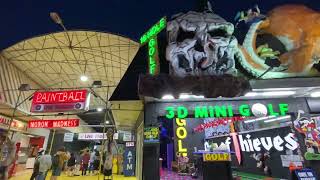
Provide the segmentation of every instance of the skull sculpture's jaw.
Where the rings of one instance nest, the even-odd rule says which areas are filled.
[[[170,71],[173,75],[182,77],[190,75],[198,76],[205,75],[215,75],[232,74],[236,73],[235,66],[234,57],[237,47],[237,40],[232,35],[234,28],[232,24],[227,22],[217,15],[211,12],[194,12],[192,11],[185,14],[179,15],[173,20],[168,23],[167,31],[168,31],[168,44],[166,52],[166,57],[170,64]]]

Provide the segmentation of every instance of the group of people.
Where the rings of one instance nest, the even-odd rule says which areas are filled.
[[[93,150],[95,151],[91,152],[87,149],[82,152],[79,158],[76,157],[75,153],[71,153],[67,152],[65,148],[63,147],[57,151],[57,153],[52,156],[48,155],[44,155],[44,150],[40,149],[36,158],[34,166],[33,173],[30,180],[45,180],[46,177],[49,170],[52,168],[52,173],[51,180],[56,180],[61,174],[63,170],[66,170],[66,176],[79,176],[78,172],[80,166],[81,174],[82,176],[86,176],[88,170],[89,174],[96,175],[98,174],[100,162],[100,155],[99,151]]]
[[[89,171],[89,174],[96,175],[97,175],[99,171],[100,159],[100,152],[96,150],[95,150],[90,153],[91,152],[87,149],[85,150],[84,150],[81,156],[81,163],[82,161],[80,168],[82,173],[80,174],[83,176],[87,175],[87,171]]]
[[[0,130],[0,180],[7,180],[8,178],[8,174],[9,168],[13,163],[15,159],[15,150],[16,148],[14,143],[8,138],[6,133]]]

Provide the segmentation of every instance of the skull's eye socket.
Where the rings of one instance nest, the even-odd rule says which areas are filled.
[[[211,37],[223,37],[227,38],[228,36],[228,34],[226,30],[222,29],[217,29],[207,32],[209,33]]]
[[[186,39],[193,39],[195,37],[195,33],[190,31],[186,31],[181,28],[180,28],[178,33],[177,42],[182,42]]]

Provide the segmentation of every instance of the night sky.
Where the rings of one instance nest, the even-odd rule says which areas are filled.
[[[170,16],[177,13],[192,10],[197,10],[199,4],[199,0],[159,0],[157,1],[137,0],[44,0],[7,0],[1,2],[0,15],[1,15],[0,44],[0,49],[6,48],[18,42],[32,37],[54,32],[61,31],[61,28],[50,20],[49,13],[54,11],[59,13],[63,20],[68,30],[89,30],[109,32],[126,36],[134,40],[138,40],[143,33],[163,16]],[[278,5],[282,4],[295,3],[304,4],[317,10],[320,10],[320,4],[319,0],[215,0],[211,0],[212,5],[215,12],[232,23],[235,15],[239,10],[245,10],[252,7],[256,4],[258,4],[263,13]]]

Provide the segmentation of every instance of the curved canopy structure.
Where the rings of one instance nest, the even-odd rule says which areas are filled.
[[[44,88],[66,88],[87,87],[92,85],[93,81],[102,81],[102,86],[111,86],[101,88],[96,90],[98,94],[105,99],[109,99],[139,49],[139,44],[136,42],[121,36],[108,33],[88,31],[68,31],[49,34],[25,40],[10,47],[2,51],[3,56],[37,83]],[[92,103],[94,108],[102,105],[102,101],[96,100]],[[88,81],[83,82],[79,78],[83,75],[88,76]]]

